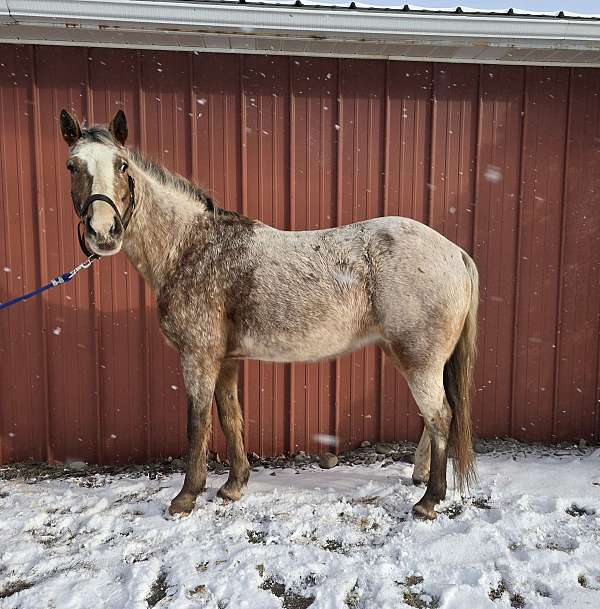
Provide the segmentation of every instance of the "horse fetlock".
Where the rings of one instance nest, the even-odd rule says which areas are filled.
[[[422,486],[426,486],[428,483],[429,477],[427,476],[423,477],[418,475],[413,474],[412,479],[413,484],[420,487]]]

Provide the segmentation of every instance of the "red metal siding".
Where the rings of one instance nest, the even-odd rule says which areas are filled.
[[[4,45],[0,51],[0,268],[0,301],[30,290],[80,260],[57,116],[63,105],[90,122],[105,122],[121,107],[129,114],[131,143],[168,167],[194,179],[226,208],[238,210],[281,228],[299,230],[333,226],[384,214],[407,215],[428,223],[474,254],[481,276],[480,340],[474,419],[477,433],[538,440],[597,439],[600,432],[600,103],[600,71],[591,69],[538,68],[162,52]],[[165,345],[158,328],[152,294],[123,255],[103,261],[71,284],[0,314],[0,462],[28,458],[126,462],[185,452],[185,394],[175,353]],[[324,449],[317,434],[336,435],[340,450],[369,439],[418,438],[422,422],[403,380],[377,349],[370,348],[332,362],[287,365],[245,362],[240,375],[248,450],[264,454]],[[214,416],[213,448],[225,454],[225,443]]]

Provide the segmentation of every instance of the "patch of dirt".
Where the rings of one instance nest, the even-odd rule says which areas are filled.
[[[565,510],[567,514],[573,517],[579,517],[589,515],[594,515],[596,511],[580,507],[573,503],[570,507]]]
[[[523,596],[518,593],[510,592],[507,583],[503,580],[501,580],[496,588],[491,589],[489,593],[489,598],[493,601],[501,599],[506,592],[509,596],[510,606],[516,609],[521,609],[526,606],[525,600]]]
[[[472,505],[480,509],[486,510],[490,510],[493,508],[492,507],[489,502],[491,497],[487,496],[481,496],[483,497],[478,497],[472,500]]]
[[[315,596],[303,596],[294,592],[287,590],[284,584],[274,579],[273,577],[268,577],[259,588],[269,591],[275,596],[282,599],[282,609],[306,609],[312,605],[315,599]]]
[[[408,605],[417,609],[436,609],[439,605],[439,599],[432,597],[426,597],[423,593],[411,590],[405,590],[403,594],[403,602]]]
[[[247,530],[246,533],[249,542],[253,544],[266,544],[266,540],[267,534],[266,532],[259,531]]]
[[[322,548],[331,552],[345,553],[344,547],[343,543],[338,540],[331,539],[327,539],[323,545]]]
[[[505,582],[501,580],[496,588],[492,588],[489,593],[489,598],[493,601],[500,599],[503,595],[508,589]]]
[[[7,598],[19,592],[30,588],[34,586],[34,583],[21,580],[16,580],[7,584],[2,588],[0,588],[0,599]]]
[[[350,609],[356,609],[360,601],[360,595],[359,591],[358,580],[357,580],[352,588],[347,594],[344,601],[346,606]]]
[[[167,575],[165,571],[161,571],[152,585],[149,595],[145,599],[149,608],[153,607],[157,604],[163,599],[167,596]]]
[[[462,504],[456,502],[451,504],[440,512],[446,514],[449,519],[454,519],[458,517],[462,513],[464,508]]]

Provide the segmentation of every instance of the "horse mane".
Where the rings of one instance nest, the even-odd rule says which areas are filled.
[[[178,174],[171,172],[164,167],[142,155],[138,150],[128,149],[128,153],[135,163],[165,186],[170,187],[180,192],[203,205],[209,213],[214,214],[215,218],[220,217],[231,220],[249,221],[249,219],[236,212],[226,210],[215,205],[212,199],[201,189],[189,180]],[[84,142],[105,144],[114,146],[115,142],[110,132],[106,127],[96,125],[88,128],[82,128],[81,140]]]

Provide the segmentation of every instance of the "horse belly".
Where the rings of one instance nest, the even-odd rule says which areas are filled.
[[[277,362],[289,362],[316,361],[324,359],[331,359],[349,352],[354,351],[364,346],[381,340],[381,334],[375,331],[371,331],[357,335],[343,335],[323,329],[308,336],[304,336],[300,339],[292,337],[272,337],[268,340],[263,340],[259,337],[248,335],[242,337],[239,347],[230,355],[235,357]]]

